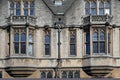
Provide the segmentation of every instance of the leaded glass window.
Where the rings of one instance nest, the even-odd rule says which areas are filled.
[[[104,3],[105,2],[101,1],[99,3],[99,15],[103,15],[104,13]]]
[[[62,78],[67,78],[67,74],[64,70],[62,73]]]
[[[70,55],[76,55],[76,36],[75,31],[70,31]]]
[[[68,78],[73,78],[73,72],[70,71],[68,74]]]
[[[80,72],[76,71],[74,74],[74,78],[80,78]]]
[[[14,15],[14,2],[11,2],[10,5],[10,14],[11,16]]]
[[[99,29],[93,32],[93,53],[105,53],[105,31],[101,29]]]
[[[34,15],[34,11],[35,7],[34,9],[35,6],[33,1],[31,2],[30,3],[30,15]]]
[[[45,55],[50,55],[50,32],[48,30],[45,34]]]
[[[47,78],[52,78],[52,73],[50,72],[47,73]]]
[[[28,16],[28,2],[26,0],[24,3],[24,16]]]
[[[21,15],[21,3],[20,2],[16,2],[16,15],[19,16]]]
[[[41,78],[46,78],[46,73],[45,72],[41,72]]]
[[[90,4],[88,0],[85,5],[85,9],[86,15],[89,15],[90,13]]]
[[[33,34],[29,34],[29,48],[28,52],[29,50],[28,54],[31,56],[33,56]]]
[[[92,1],[91,4],[91,13],[92,15],[96,15],[97,13],[97,7],[96,2]]]

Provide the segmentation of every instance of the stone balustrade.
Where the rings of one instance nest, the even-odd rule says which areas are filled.
[[[27,23],[32,24],[30,25],[35,25],[36,23],[36,18],[32,16],[11,16],[7,18],[8,23],[10,23],[14,25],[23,25]]]
[[[112,16],[108,15],[91,15],[87,16],[83,18],[83,23],[84,25],[91,24],[105,24],[106,22],[110,23],[112,20]]]

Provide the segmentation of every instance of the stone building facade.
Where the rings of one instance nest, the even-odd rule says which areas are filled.
[[[0,0],[0,78],[17,78],[21,77],[30,78],[94,78],[98,77],[107,78],[120,78],[120,20],[120,0]]]

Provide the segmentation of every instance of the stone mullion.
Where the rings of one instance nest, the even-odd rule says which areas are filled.
[[[90,25],[90,46],[91,44],[90,51],[90,56],[92,56],[93,52],[93,42],[92,38],[93,34],[93,30]]]
[[[30,17],[30,1],[28,1],[28,14]]]
[[[10,27],[10,55],[11,57],[14,52],[13,49],[14,49],[13,46],[14,48],[13,39],[14,41],[13,36],[14,35],[12,27]]]
[[[27,27],[26,30],[26,55],[29,56],[28,51],[29,53],[28,49],[29,51],[29,40],[28,42],[29,38],[29,27]]]
[[[24,4],[23,0],[21,0],[20,4],[21,2],[21,7],[20,12],[21,10],[21,15],[24,15]]]
[[[106,49],[106,53],[108,56],[108,26],[106,26],[106,47],[105,45]]]

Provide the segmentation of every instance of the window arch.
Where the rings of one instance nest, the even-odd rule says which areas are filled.
[[[91,13],[92,15],[96,15],[97,13],[97,5],[95,1],[92,1],[91,4]]]
[[[107,1],[105,3],[105,14],[110,14],[110,3],[111,2]]]
[[[34,9],[35,5],[33,1],[31,2],[30,3],[30,15],[34,15]]]
[[[90,2],[88,0],[85,4],[85,9],[86,15],[89,15],[90,13]]]
[[[24,3],[24,15],[27,16],[28,14],[28,2],[26,0]]]
[[[90,54],[90,33],[88,31],[86,34],[86,54]]]
[[[52,73],[50,72],[47,73],[47,78],[52,78]]]
[[[16,4],[16,14],[17,16],[21,15],[21,4],[22,3],[18,2]]]
[[[71,70],[68,74],[68,78],[73,78],[73,72]]]
[[[74,74],[74,78],[80,78],[80,72],[76,71]]]
[[[62,73],[62,78],[67,78],[67,74],[64,70]]]
[[[76,36],[75,31],[70,31],[70,55],[76,55]]]
[[[10,2],[10,15],[14,15],[14,2]]]
[[[93,34],[93,53],[98,53],[98,34],[99,33],[95,32]]]
[[[41,78],[46,78],[46,73],[45,72],[41,72]]]
[[[99,3],[99,15],[103,15],[104,13],[104,3],[105,2],[101,1]]]
[[[50,55],[50,34],[48,30],[45,34],[45,55]]]

